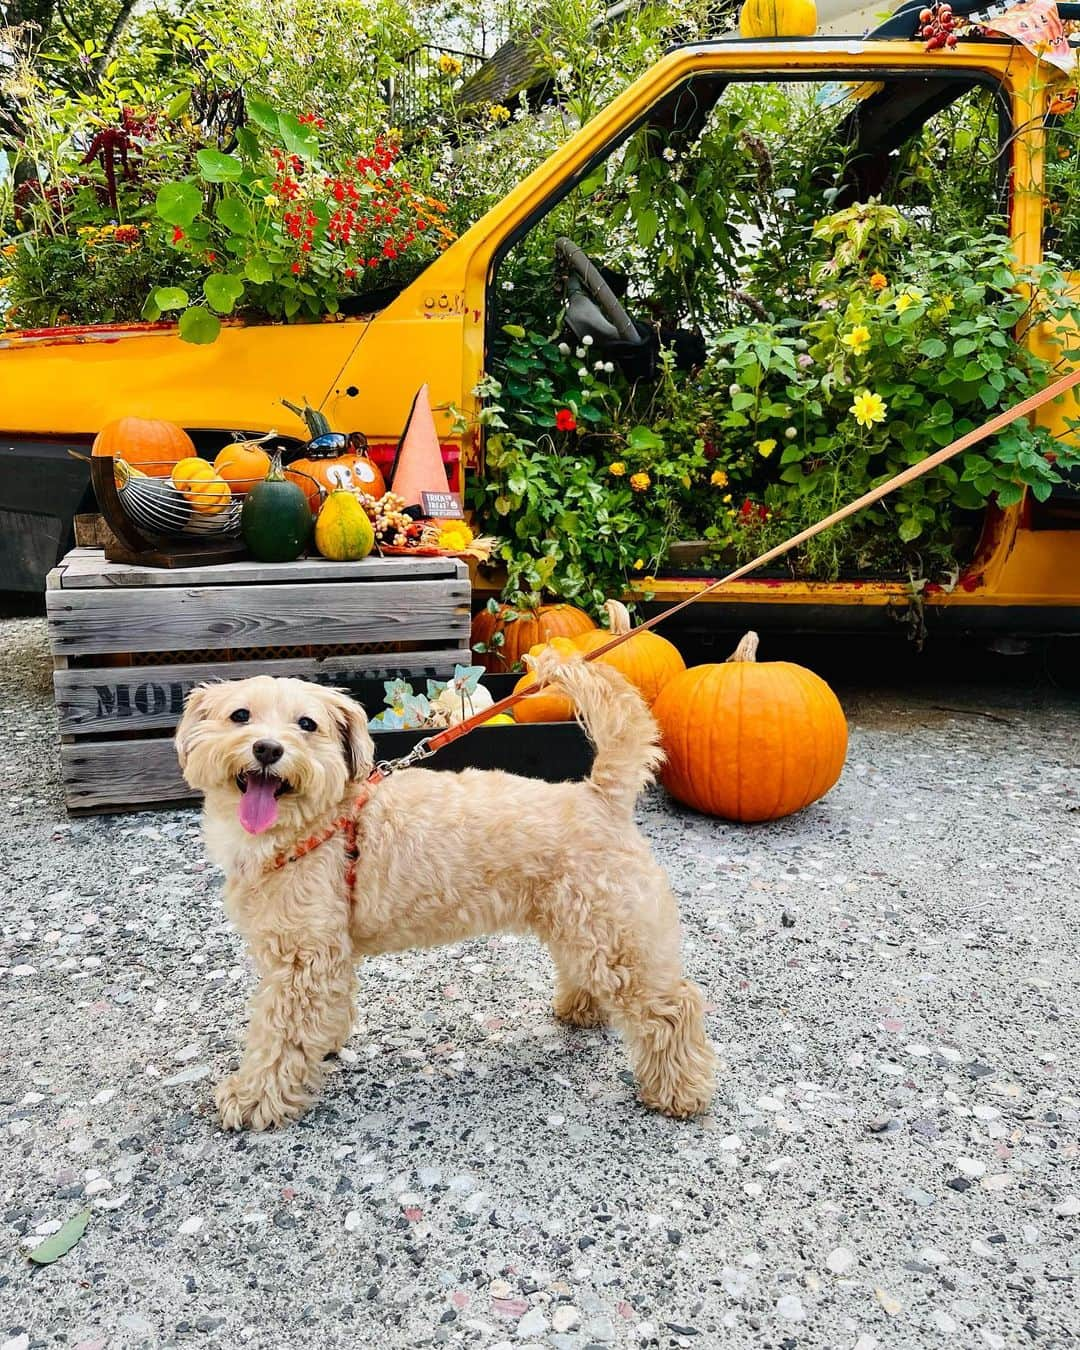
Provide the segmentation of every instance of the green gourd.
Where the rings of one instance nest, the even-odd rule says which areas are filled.
[[[288,562],[297,559],[305,550],[311,538],[313,523],[307,495],[297,484],[286,479],[282,466],[281,455],[276,453],[266,479],[252,487],[245,497],[241,513],[241,533],[246,546],[255,559],[264,562]]]

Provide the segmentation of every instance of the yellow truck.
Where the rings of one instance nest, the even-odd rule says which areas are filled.
[[[871,178],[926,121],[975,87],[992,92],[1000,149],[992,172],[1005,195],[1010,243],[1021,265],[1038,263],[1045,247],[1044,149],[1051,92],[1041,64],[1018,44],[988,39],[963,40],[955,49],[926,52],[910,9],[870,37],[708,41],[673,49],[553,154],[378,312],[334,322],[288,325],[227,323],[214,344],[191,347],[167,324],[6,332],[0,340],[0,588],[34,588],[69,544],[71,518],[87,504],[87,467],[69,452],[89,445],[96,428],[119,414],[164,417],[185,426],[204,447],[228,431],[304,433],[279,400],[306,396],[338,430],[362,429],[372,444],[396,442],[419,382],[429,383],[441,438],[465,475],[482,472],[483,448],[476,430],[455,434],[451,408],[476,413],[475,392],[499,326],[513,319],[512,302],[498,290],[499,267],[510,249],[640,128],[686,99],[707,105],[732,81],[814,82],[862,92],[860,141]],[[927,587],[922,598],[928,620],[963,631],[1064,633],[1080,631],[1080,483],[1066,482],[1044,503],[1027,497],[1006,509],[987,508],[980,541],[953,587]],[[699,621],[718,627],[775,626],[842,628],[882,625],[911,604],[910,583],[866,577],[816,583],[771,576],[733,583],[700,607]],[[700,579],[672,573],[649,581],[653,604],[670,602],[701,586]],[[1062,436],[1077,408],[1055,405],[1044,416]],[[559,320],[559,301],[552,295],[552,323]],[[615,303],[615,328],[626,313]]]

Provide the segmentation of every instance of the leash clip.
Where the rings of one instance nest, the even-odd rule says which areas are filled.
[[[375,767],[377,773],[382,779],[399,770],[411,767],[425,760],[435,753],[430,744],[432,738],[426,737],[419,740],[406,755],[393,761],[382,761],[377,763]]]

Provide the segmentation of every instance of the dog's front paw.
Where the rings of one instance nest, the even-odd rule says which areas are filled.
[[[257,1131],[283,1126],[302,1115],[308,1107],[310,1098],[305,1094],[284,1095],[276,1083],[258,1084],[239,1072],[223,1080],[215,1090],[215,1099],[222,1126],[225,1130],[236,1131],[248,1127]]]

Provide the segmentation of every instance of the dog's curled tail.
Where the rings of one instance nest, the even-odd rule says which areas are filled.
[[[532,664],[540,683],[560,687],[575,705],[597,752],[589,781],[615,808],[629,814],[642,790],[652,779],[665,758],[659,744],[659,728],[638,691],[617,671],[608,666],[578,658],[560,660],[557,654],[544,652]]]

